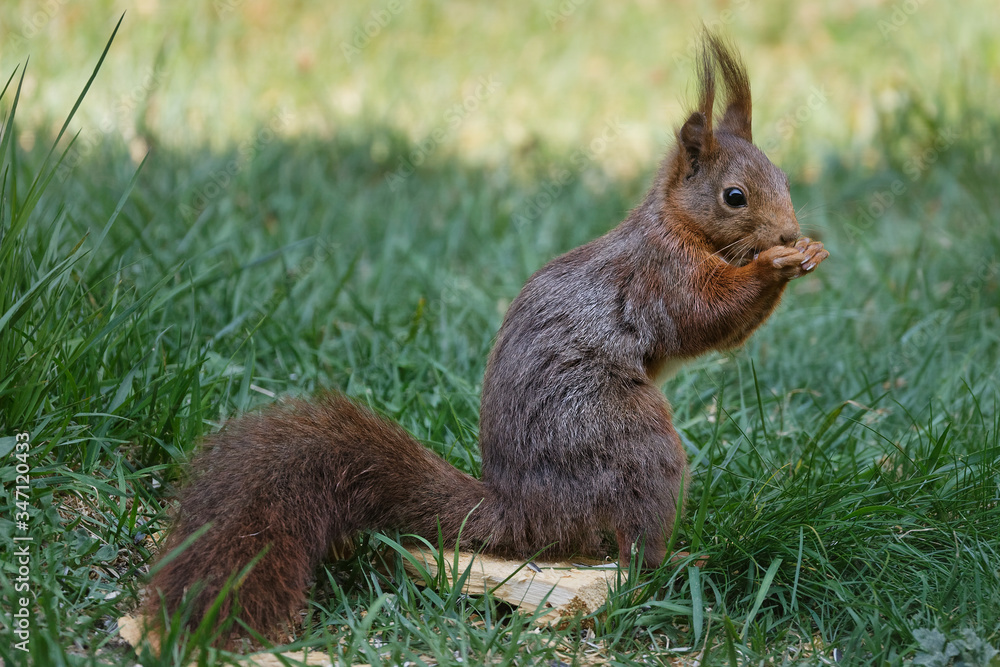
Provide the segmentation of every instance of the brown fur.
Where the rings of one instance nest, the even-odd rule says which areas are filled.
[[[678,144],[666,158],[646,199],[609,233],[550,262],[531,278],[508,310],[487,365],[481,407],[482,481],[463,474],[432,454],[399,427],[334,394],[237,419],[206,442],[163,553],[169,552],[200,526],[212,522],[211,530],[153,577],[149,612],[175,608],[192,582],[206,583],[195,602],[193,621],[199,620],[228,577],[269,546],[265,556],[236,587],[243,618],[250,626],[268,632],[302,606],[307,583],[332,545],[345,545],[359,530],[397,530],[454,541],[464,520],[462,544],[513,557],[527,557],[547,547],[546,556],[598,553],[603,535],[614,535],[623,564],[641,547],[647,567],[661,563],[678,506],[687,459],[654,376],[670,362],[741,344],[772,313],[789,279],[806,274],[828,255],[821,244],[799,237],[786,177],[751,142],[751,92],[743,63],[716,37],[707,35],[702,59],[700,105],[677,132]],[[740,187],[748,205],[734,208],[723,200],[724,189]],[[719,72],[726,106],[718,123],[712,122]]]
[[[340,395],[329,394],[310,402],[294,401],[273,408],[260,415],[245,415],[206,441],[193,469],[193,482],[181,493],[180,508],[162,553],[169,553],[198,528],[211,522],[211,530],[162,568],[153,579],[147,616],[157,617],[162,599],[168,610],[176,610],[190,585],[200,581],[205,585],[192,604],[192,620],[200,620],[227,580],[267,549],[263,558],[238,585],[241,617],[252,627],[268,632],[302,606],[303,595],[317,565],[333,547],[344,547],[359,530],[403,530],[436,537],[439,520],[444,534],[453,541],[465,516],[459,511],[441,513],[442,507],[471,509],[485,497],[483,484],[451,466],[418,443],[398,425],[378,417]],[[492,531],[487,512],[476,512],[463,531],[470,543],[479,542]]]

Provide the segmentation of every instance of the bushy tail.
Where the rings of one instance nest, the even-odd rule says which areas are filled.
[[[234,588],[243,621],[259,632],[270,635],[304,605],[304,593],[320,561],[335,548],[345,545],[361,530],[401,530],[434,539],[440,532],[453,541],[461,529],[464,544],[487,543],[495,532],[490,511],[483,511],[491,502],[483,482],[461,472],[430,452],[399,426],[377,416],[340,395],[330,394],[310,402],[296,401],[235,420],[205,442],[193,465],[193,480],[181,494],[179,512],[161,553],[164,557],[205,524],[212,526],[178,555],[161,567],[150,582],[145,617],[156,621],[164,610],[172,614],[197,581],[201,586],[192,603],[189,625],[198,625],[229,580],[265,551],[263,557]],[[223,615],[230,613],[232,594],[220,609]]]

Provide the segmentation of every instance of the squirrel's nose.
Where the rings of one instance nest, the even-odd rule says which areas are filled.
[[[790,246],[799,238],[800,232],[799,226],[796,220],[793,218],[785,222],[785,227],[781,232],[779,238],[782,245]]]

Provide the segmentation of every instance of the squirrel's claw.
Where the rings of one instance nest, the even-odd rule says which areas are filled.
[[[801,263],[802,268],[804,272],[810,272],[816,268],[816,266],[828,257],[830,253],[826,250],[821,242],[815,241],[807,237],[803,237],[796,242],[796,249],[800,251],[805,256]]]

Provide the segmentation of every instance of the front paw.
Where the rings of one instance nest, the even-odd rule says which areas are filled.
[[[766,249],[758,255],[755,261],[761,271],[778,280],[792,280],[814,270],[817,265],[829,256],[829,252],[825,250],[821,242],[815,241],[803,236],[796,243],[795,247],[777,246]]]
[[[803,274],[813,271],[819,263],[829,257],[829,253],[820,241],[814,241],[807,237],[802,237],[796,242],[795,247],[805,258],[802,262]]]

